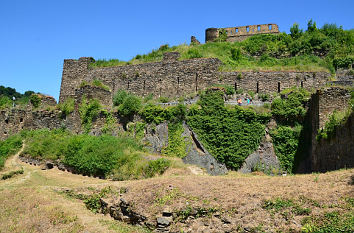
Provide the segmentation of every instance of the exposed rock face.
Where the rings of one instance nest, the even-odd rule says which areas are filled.
[[[270,135],[266,132],[264,139],[263,139],[258,148],[255,152],[248,156],[239,171],[243,172],[244,173],[248,173],[256,170],[260,170],[272,173],[274,171],[272,170],[280,171],[280,166],[279,161],[275,153],[273,145],[271,141]]]
[[[185,140],[186,144],[186,150],[187,156],[182,159],[185,163],[196,165],[205,169],[209,174],[214,175],[222,175],[227,173],[227,170],[225,166],[217,161],[203,146],[193,131],[184,123],[183,124],[184,131],[181,136]],[[153,128],[149,125],[146,129],[145,137],[143,138],[143,142],[145,142],[146,146],[151,152],[156,153],[161,153],[162,148],[166,147],[168,144],[168,125],[165,121],[165,123],[160,124]]]
[[[168,144],[168,125],[165,121],[164,123],[158,125],[154,128],[150,125],[147,127],[145,135],[143,142],[145,142],[147,148],[153,153],[161,153],[162,148],[166,147]]]
[[[196,165],[206,169],[207,173],[211,175],[222,175],[227,173],[227,169],[225,165],[220,163],[204,148],[202,144],[198,139],[197,135],[185,124],[182,126],[184,127],[184,131],[183,136],[188,136],[188,137],[191,141],[188,148],[187,149],[187,156],[183,158],[183,162]]]

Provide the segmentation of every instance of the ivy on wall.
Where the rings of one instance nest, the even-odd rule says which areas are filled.
[[[224,92],[217,90],[219,91],[208,91],[202,95],[199,103],[200,107],[191,108],[188,114],[187,119],[188,125],[197,133],[199,138],[208,151],[220,162],[224,163],[229,169],[239,169],[247,156],[256,150],[264,133],[265,125],[268,121],[270,117],[268,114],[258,114],[251,110],[243,109],[237,106],[233,108],[225,108],[223,98]]]

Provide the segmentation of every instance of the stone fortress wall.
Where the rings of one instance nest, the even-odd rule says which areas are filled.
[[[328,87],[319,90],[311,96],[309,110],[311,129],[311,148],[309,152],[310,156],[309,166],[311,172],[316,171],[321,172],[343,168],[347,168],[354,167],[354,114],[353,112],[344,125],[337,126],[334,137],[327,139],[320,139],[319,142],[316,138],[318,131],[324,127],[330,116],[335,111],[344,111],[348,109],[351,96],[349,89],[338,87]]]
[[[219,37],[219,33],[223,30],[225,30],[227,37],[226,41],[232,42],[237,41],[242,41],[250,37],[251,36],[259,34],[275,34],[279,33],[279,28],[277,24],[271,24],[273,23],[269,24],[260,24],[256,25],[240,26],[236,27],[216,28],[210,28],[206,29],[205,34],[205,42],[211,42],[218,38]]]
[[[119,89],[123,89],[140,96],[145,96],[151,93],[156,97],[162,96],[167,97],[177,97],[196,92],[215,84],[227,84],[233,86],[236,90],[241,89],[258,93],[266,93],[279,92],[284,89],[295,86],[311,89],[324,86],[331,74],[324,72],[282,72],[278,71],[270,72],[255,71],[243,72],[222,72],[218,70],[222,63],[218,58],[201,58],[185,60],[178,60],[179,54],[175,52],[171,53],[165,53],[163,61],[159,62],[111,67],[91,68],[88,66],[94,59],[84,57],[77,60],[71,59],[64,60],[62,80],[59,103],[70,97],[75,97],[75,90],[78,89],[82,82],[91,82],[96,79],[101,81],[110,88],[112,96]]]

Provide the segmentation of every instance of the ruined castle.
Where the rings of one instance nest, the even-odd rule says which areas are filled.
[[[309,138],[312,142],[310,168],[305,168],[304,171],[319,171],[330,170],[354,165],[352,154],[354,150],[353,130],[353,115],[348,121],[347,125],[337,130],[338,137],[334,138],[335,144],[321,141],[317,142],[315,138],[317,131],[323,127],[330,114],[336,110],[341,110],[347,107],[350,99],[350,93],[346,90],[339,88],[324,88],[328,82],[331,74],[326,72],[269,71],[238,71],[226,72],[220,71],[221,61],[216,58],[199,58],[184,60],[180,60],[177,52],[164,53],[162,61],[157,62],[109,67],[93,68],[90,64],[96,61],[88,56],[77,59],[64,59],[59,102],[62,103],[69,98],[73,98],[76,103],[76,110],[71,114],[63,118],[58,110],[35,110],[30,108],[26,110],[16,109],[5,111],[0,111],[0,139],[3,139],[24,129],[54,128],[66,128],[77,133],[83,132],[77,107],[84,95],[87,99],[96,98],[105,106],[112,106],[112,97],[117,90],[122,89],[140,96],[145,96],[152,94],[156,97],[170,97],[175,98],[197,92],[217,84],[224,84],[232,86],[236,90],[252,91],[256,93],[269,93],[280,92],[284,89],[296,86],[312,90],[318,90],[312,97],[309,103],[309,120],[312,134]],[[220,29],[210,28],[206,30],[206,41],[214,41],[219,35],[221,30],[225,30],[227,34],[227,41],[239,41],[256,34],[271,33],[279,33],[278,26],[274,24],[264,24]],[[93,130],[98,129],[104,125],[105,117],[100,115],[93,121]],[[110,89],[106,90],[98,87],[81,85],[84,83],[89,83],[98,79]],[[342,158],[338,158],[336,154],[342,154]],[[327,159],[331,164],[327,163]]]
[[[170,53],[165,53],[162,62],[147,63],[112,67],[90,68],[90,63],[94,62],[93,58],[84,57],[77,60],[71,59],[64,60],[62,80],[59,103],[70,97],[75,98],[75,90],[79,88],[82,82],[91,82],[94,80],[99,80],[111,89],[111,96],[107,96],[107,101],[112,98],[113,94],[119,89],[123,89],[140,96],[145,96],[151,93],[156,97],[162,96],[167,97],[177,97],[196,92],[216,84],[224,84],[231,85],[235,90],[240,89],[257,93],[267,93],[280,92],[281,90],[295,86],[311,89],[315,89],[324,86],[331,74],[324,72],[286,72],[274,71],[222,72],[218,70],[221,65],[221,61],[216,58],[201,58],[185,60],[178,60],[179,54],[175,52]]]
[[[242,41],[254,35],[261,34],[275,34],[279,33],[279,28],[277,24],[259,24],[259,25],[237,26],[238,27],[216,28],[210,28],[206,29],[205,34],[205,42],[210,42],[214,41],[219,37],[221,32],[227,33],[226,34],[226,41],[233,42],[238,41]]]

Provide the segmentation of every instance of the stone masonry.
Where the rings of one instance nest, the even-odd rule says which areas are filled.
[[[279,33],[279,29],[277,24],[260,24],[258,25],[238,26],[238,27],[216,28],[210,28],[206,29],[205,38],[205,42],[209,42],[213,41],[219,37],[220,33],[223,29],[226,33],[227,37],[226,41],[234,42],[235,41],[242,41],[250,37],[251,36],[259,34],[275,34]]]
[[[330,73],[320,72],[263,72],[259,71],[255,72],[251,71],[247,72],[220,72],[219,68],[221,64],[220,60],[216,58],[203,58],[184,60],[178,60],[179,54],[175,52],[164,54],[164,60],[160,62],[138,64],[112,67],[94,68],[90,68],[89,64],[95,61],[91,58],[81,58],[78,60],[69,59],[64,61],[61,89],[59,103],[70,97],[75,97],[75,89],[78,89],[82,82],[91,82],[96,79],[109,87],[112,91],[112,95],[119,89],[123,89],[140,96],[145,96],[151,93],[156,97],[162,96],[167,97],[177,97],[196,92],[215,84],[227,84],[231,85],[236,89],[240,88],[246,91],[253,91],[256,93],[266,93],[279,92],[284,89],[294,86],[303,87],[309,89],[318,88],[324,85],[330,76]]]

